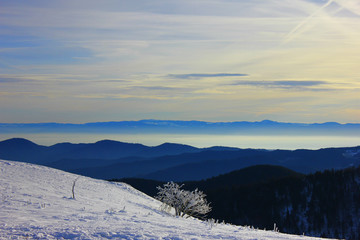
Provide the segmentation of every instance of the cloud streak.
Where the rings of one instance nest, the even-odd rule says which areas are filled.
[[[327,2],[311,14],[307,17],[294,28],[285,36],[284,41],[285,43],[289,42],[293,39],[299,34],[300,34],[303,27],[313,18],[317,15],[324,9],[334,2],[334,0],[328,0]]]
[[[171,74],[167,75],[167,77],[179,79],[194,79],[209,78],[228,77],[243,77],[248,76],[248,74],[238,73],[217,73],[213,74],[199,73],[192,73],[190,74]]]
[[[335,1],[338,5],[347,10],[358,16],[360,16],[360,2],[357,0],[333,0],[334,3]]]
[[[315,10],[311,12],[308,16],[295,26],[291,31],[287,33],[283,40],[283,43],[287,43],[290,42],[296,38],[301,34],[307,30],[309,25],[313,23],[319,23],[319,19],[325,20],[324,22],[328,25],[334,27],[339,31],[345,31],[339,27],[338,19],[337,13],[342,13],[344,14],[339,16],[343,16],[351,17],[355,16],[360,17],[360,4],[358,0],[327,0],[326,2]]]
[[[19,78],[14,78],[0,77],[0,83],[19,83],[27,81],[27,80]]]
[[[238,81],[230,84],[228,85],[236,86],[243,85],[247,86],[251,86],[267,88],[271,88],[290,89],[299,89],[304,90],[302,89],[313,90],[325,90],[323,89],[312,88],[310,87],[322,86],[320,85],[330,84],[326,81],[313,81],[293,80],[280,80],[278,81]]]

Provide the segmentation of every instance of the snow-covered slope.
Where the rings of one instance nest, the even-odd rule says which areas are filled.
[[[255,230],[250,228],[224,224],[217,224],[212,227],[209,223],[194,219],[176,218],[159,210],[161,203],[125,184],[114,183],[83,177],[46,167],[24,163],[0,160],[0,239],[299,239],[303,240],[310,239],[302,236],[295,236],[277,233],[272,231]],[[75,199],[72,199],[72,186],[75,179],[77,179],[75,187]]]

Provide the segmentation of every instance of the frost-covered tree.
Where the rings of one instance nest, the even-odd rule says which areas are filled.
[[[163,187],[159,186],[157,188],[159,191],[157,195],[157,199],[163,202],[163,209],[168,210],[174,207],[175,211],[175,215],[183,217],[186,215],[196,217],[200,217],[205,215],[211,211],[211,207],[205,198],[207,196],[203,192],[196,189],[193,191],[189,191],[182,189],[183,184],[181,186],[176,183],[172,182],[165,183]]]

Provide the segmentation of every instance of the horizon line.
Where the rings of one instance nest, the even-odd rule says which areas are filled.
[[[284,124],[302,124],[306,125],[317,124],[337,124],[341,125],[352,124],[360,124],[360,122],[349,122],[343,123],[334,121],[320,122],[296,122],[278,121],[266,119],[262,120],[254,121],[243,120],[231,121],[217,121],[195,120],[184,120],[172,119],[174,120],[166,119],[142,119],[138,120],[120,120],[116,121],[114,120],[104,121],[84,122],[80,123],[68,122],[17,122],[0,122],[0,124],[4,124],[8,125],[12,124],[16,125],[27,124],[25,125],[38,124],[46,124],[77,125],[82,125],[100,123],[110,123],[133,122],[144,122],[148,121],[167,122],[190,122],[213,123],[226,123],[224,124],[233,123],[263,123],[268,122]]]

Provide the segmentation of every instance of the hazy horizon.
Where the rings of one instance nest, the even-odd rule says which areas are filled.
[[[139,143],[148,146],[157,146],[166,143],[173,143],[189,145],[200,148],[218,146],[244,148],[263,149],[271,150],[276,149],[292,150],[301,149],[316,149],[334,147],[353,147],[360,146],[360,136],[285,136],[273,136],[269,135],[265,136],[255,135],[236,135],[202,134],[108,134],[62,133],[20,133],[16,134],[0,134],[0,142],[12,138],[25,138],[39,145],[50,146],[59,143],[69,142],[72,143],[94,143],[103,140],[111,140],[132,143]]]
[[[147,119],[140,119],[118,120],[111,120],[111,119],[107,121],[85,122],[80,122],[76,121],[72,122],[60,122],[52,121],[48,122],[44,121],[32,122],[0,122],[0,124],[54,124],[52,123],[59,124],[72,124],[79,125],[93,123],[106,123],[127,122],[132,122],[153,121],[161,121],[165,122],[167,121],[172,122],[170,121],[191,122],[193,121],[198,122],[219,123],[227,123],[246,122],[250,122],[257,123],[269,121],[270,122],[284,123],[305,124],[318,124],[333,123],[337,123],[342,125],[347,124],[360,124],[360,120],[352,122],[339,122],[335,121],[315,122],[297,122],[291,121],[293,122],[286,121],[267,119],[253,120],[255,121],[245,120],[236,120],[220,121],[222,120],[215,121],[211,121],[195,119],[184,120],[176,119],[163,119],[149,118]]]

